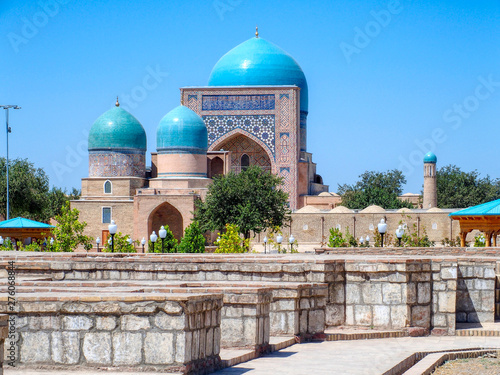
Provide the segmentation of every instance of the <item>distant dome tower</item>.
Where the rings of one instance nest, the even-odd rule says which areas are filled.
[[[136,177],[145,178],[145,168],[146,134],[144,129],[140,122],[128,112],[121,108],[117,99],[115,106],[103,114],[96,120],[91,128],[88,140],[89,162],[89,177]]]
[[[423,208],[426,209],[437,207],[437,192],[436,169],[437,158],[434,153],[428,152],[424,157],[424,181],[423,204]]]
[[[187,107],[180,105],[169,112],[161,120],[157,129],[157,149],[158,155],[157,164],[158,178],[181,177],[183,178],[188,177],[207,178],[207,152],[208,142],[207,129],[201,117]]]

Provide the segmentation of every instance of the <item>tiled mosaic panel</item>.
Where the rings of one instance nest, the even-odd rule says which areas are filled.
[[[238,172],[241,170],[241,157],[245,154],[249,156],[250,161],[250,165],[257,165],[266,170],[271,170],[271,162],[268,155],[264,149],[254,141],[243,135],[240,135],[230,139],[221,145],[222,149],[231,151],[231,167],[233,171]]]
[[[275,95],[202,95],[202,110],[212,110],[210,111],[219,110],[275,110]]]
[[[89,177],[120,177],[124,176],[137,177],[145,177],[145,154],[134,154],[110,152],[89,152]]]
[[[238,128],[244,130],[253,135],[263,142],[269,149],[274,157],[275,153],[275,115],[219,115],[221,116],[206,115],[203,119],[207,127],[208,133],[208,139],[209,147],[222,136],[231,131]]]

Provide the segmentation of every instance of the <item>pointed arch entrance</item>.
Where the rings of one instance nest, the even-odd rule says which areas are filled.
[[[272,165],[268,152],[260,145],[249,137],[241,133],[237,133],[232,137],[217,145],[217,149],[222,149],[226,151],[231,151],[231,170],[237,173],[249,166],[256,165],[266,170],[271,171]]]
[[[173,233],[175,238],[180,241],[183,235],[183,221],[182,214],[171,204],[165,201],[152,211],[148,219],[148,233],[152,233],[154,230],[158,236],[159,232],[162,225],[168,225],[170,229]]]

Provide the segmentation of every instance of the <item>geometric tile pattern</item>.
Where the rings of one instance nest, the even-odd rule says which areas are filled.
[[[89,151],[89,177],[140,177],[145,178],[145,152],[137,153],[101,152],[103,151]]]
[[[209,147],[227,133],[235,129],[242,129],[256,137],[269,148],[273,156],[275,155],[275,115],[221,115],[215,116],[204,116],[202,117],[207,127],[208,133],[208,143]]]
[[[202,110],[275,110],[275,95],[203,95],[202,100]]]
[[[220,147],[226,150],[231,150],[231,169],[236,172],[241,171],[241,159],[243,155],[247,155],[250,160],[250,165],[256,165],[266,170],[271,170],[271,162],[267,153],[261,146],[247,136],[241,135],[229,138],[226,142],[222,143]]]

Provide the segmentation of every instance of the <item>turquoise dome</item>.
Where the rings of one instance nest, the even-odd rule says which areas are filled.
[[[132,115],[117,105],[100,116],[93,124],[90,131],[88,141],[88,151],[109,150],[135,150],[146,151],[146,134],[144,129],[140,122]]]
[[[437,163],[437,158],[435,154],[431,152],[428,152],[424,157],[424,163]]]
[[[308,112],[308,91],[307,82],[304,74],[298,63],[286,52],[274,44],[259,37],[254,37],[242,43],[231,50],[221,57],[214,67],[211,73],[208,84],[210,86],[237,86],[294,85],[300,87],[300,107],[301,111]]]
[[[208,140],[207,129],[201,117],[197,115],[193,110],[181,105],[168,112],[161,120],[157,129],[157,151],[160,153],[193,153],[198,154],[207,152],[208,144]]]

